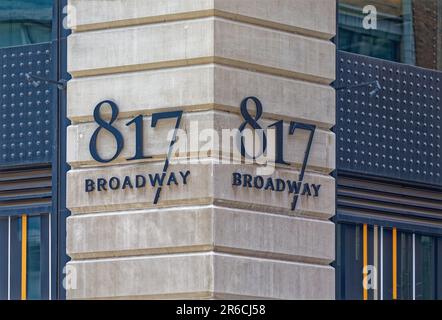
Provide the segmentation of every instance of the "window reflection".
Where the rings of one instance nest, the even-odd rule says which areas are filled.
[[[372,268],[375,273],[371,273],[373,281],[365,290],[367,291],[365,297],[369,300],[389,300],[393,299],[408,300],[427,300],[440,299],[442,290],[442,269],[440,261],[442,238],[398,230],[394,228],[387,228],[370,225],[366,225],[367,233],[363,232],[364,224],[338,224],[337,233],[337,251],[336,260],[337,284],[339,291],[337,296],[342,299],[351,300],[364,300],[363,273],[365,265]],[[367,257],[364,262],[364,246],[367,251]]]
[[[339,0],[339,48],[345,51],[432,69],[442,70],[442,0]],[[373,6],[377,11],[372,10],[367,6]],[[371,18],[373,14],[376,19],[376,23]],[[369,10],[364,13],[363,8]]]
[[[0,47],[7,47],[46,42],[50,41],[51,37],[52,19],[52,12],[53,0],[0,0]]]
[[[398,260],[398,298],[402,300],[413,300],[413,240],[413,235],[409,233],[399,232],[398,235]]]
[[[41,299],[41,286],[42,282],[41,263],[42,262],[41,255],[41,221],[39,216],[35,217],[30,217],[28,220],[28,227],[27,250],[27,288],[28,286],[27,295],[27,299]]]
[[[8,222],[8,218],[0,217],[0,300],[4,300],[8,299],[8,249],[9,243]]]
[[[435,299],[436,268],[435,253],[435,241],[433,237],[424,236],[418,235],[420,236],[416,236],[416,299],[421,300],[426,300]]]
[[[27,299],[49,299],[49,265],[50,261],[49,252],[49,215],[44,215],[40,216],[20,215],[21,216],[0,217],[0,300],[10,299],[14,300]],[[27,279],[24,285],[21,279]],[[26,244],[22,245],[25,238]]]
[[[343,290],[343,298],[350,300],[361,300],[363,297],[362,276],[363,262],[363,250],[362,225],[341,225],[343,238],[342,244],[346,247],[345,253],[342,255],[343,261],[342,260],[343,270],[343,281],[344,285]]]

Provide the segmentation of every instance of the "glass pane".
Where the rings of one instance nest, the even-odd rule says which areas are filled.
[[[52,12],[53,0],[0,0],[0,47],[6,47],[23,45],[44,42],[49,42],[51,39],[52,23]]]
[[[340,262],[340,269],[341,291],[341,298],[349,300],[359,300],[363,299],[363,288],[362,284],[363,276],[363,244],[362,225],[343,225],[340,226],[341,245],[337,248],[339,252]]]
[[[26,285],[27,299],[48,299],[49,268],[48,233],[48,215],[32,217],[28,215],[27,222],[26,260]],[[11,295],[11,300],[20,300],[22,295],[22,286],[21,282],[22,276],[22,238],[23,240],[22,227],[23,221],[22,217],[11,217],[11,241],[10,245],[11,261],[10,271],[11,275],[10,279]],[[0,243],[0,255],[2,252],[3,243]],[[0,223],[0,232],[2,232],[4,227]]]
[[[28,227],[27,250],[27,293],[28,299],[42,299],[41,292],[42,294],[41,286],[42,282],[41,257],[41,221],[40,217],[28,217]]]
[[[383,296],[383,300],[392,300],[393,296],[392,283],[393,285],[393,267],[392,252],[393,254],[392,230],[383,228],[383,232],[382,239],[383,244],[382,257],[383,263],[382,274]]]
[[[17,300],[21,299],[21,236],[21,217],[11,217],[11,228],[10,241],[11,239],[10,256],[11,262],[10,269],[10,281],[11,291],[10,296],[11,300]]]
[[[422,300],[435,299],[435,295],[436,289],[435,290],[436,276],[435,241],[433,237],[426,236],[420,235],[416,235],[416,300]]]
[[[342,50],[388,60],[405,63],[431,69],[442,70],[442,0],[339,0],[339,48]]]
[[[343,257],[342,259],[343,251],[343,242],[344,244],[343,237],[344,239],[343,230],[343,225],[341,224],[336,224],[336,261],[335,265],[336,281],[336,299],[337,299],[341,300],[345,298],[342,283],[343,285]]]
[[[397,237],[397,266],[398,270],[397,271],[398,299],[405,300],[413,300],[413,235],[410,233],[398,232]]]
[[[442,300],[442,238],[438,237],[435,241],[436,241],[436,269],[436,276],[437,280],[436,285],[436,299],[438,300]]]
[[[8,232],[8,218],[0,218],[0,300],[4,300],[8,299],[8,237],[9,239]]]
[[[374,230],[373,226],[368,225],[367,228],[367,268],[368,266],[367,273],[367,283],[368,289],[367,287],[368,299],[370,300],[374,300],[375,296],[374,291],[375,293],[374,288],[378,284],[373,283],[376,278],[374,274],[373,266],[375,266],[375,262],[374,255],[375,252],[374,247]]]

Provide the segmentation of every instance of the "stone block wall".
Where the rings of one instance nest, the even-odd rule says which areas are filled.
[[[181,298],[335,299],[335,271],[330,265],[335,255],[335,225],[328,220],[335,214],[335,183],[330,174],[335,168],[335,135],[329,130],[335,125],[335,91],[330,85],[335,79],[335,46],[331,41],[336,29],[336,2],[330,0],[70,0],[73,32],[68,41],[68,70],[73,78],[68,85],[68,116],[73,123],[68,129],[68,161],[72,168],[68,175],[67,204],[72,213],[67,225],[67,250],[77,277],[77,287],[67,291],[70,299],[134,298],[138,299]],[[167,174],[176,173],[178,182],[163,187],[158,203],[154,203],[156,188],[149,186],[149,174],[162,173],[170,141],[166,137],[174,121],[164,120],[152,129],[152,116],[159,112],[184,111],[180,127],[187,133],[196,121],[200,130],[212,129],[216,132],[238,128],[243,122],[240,107],[242,99],[255,95],[263,104],[263,115],[258,121],[263,127],[284,119],[285,159],[291,165],[278,165],[274,173],[264,179],[298,181],[309,134],[301,131],[292,136],[288,135],[290,121],[316,125],[304,183],[322,185],[317,196],[300,196],[295,212],[290,206],[293,195],[286,191],[264,190],[232,183],[233,173],[258,177],[258,164],[221,164],[213,155],[231,156],[214,143],[203,158],[199,152],[201,145],[191,146],[184,157],[188,162],[170,164]],[[122,133],[125,146],[117,158],[110,163],[99,163],[90,155],[89,142],[98,127],[93,116],[95,106],[105,100],[111,100],[119,106],[119,116],[113,125]],[[134,154],[135,126],[125,126],[130,120],[140,115],[144,118],[144,153],[152,158],[133,161],[126,160]],[[102,129],[97,144],[97,150],[103,158],[112,157],[117,145],[112,134]],[[122,188],[125,177],[135,178],[144,175],[147,187],[131,187],[132,181]],[[87,180],[97,183],[98,179],[105,179],[107,189],[87,191]],[[119,178],[119,188],[113,188],[110,179]],[[104,111],[103,117],[108,123],[111,117]]]

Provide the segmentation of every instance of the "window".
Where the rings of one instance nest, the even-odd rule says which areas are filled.
[[[416,236],[415,250],[416,254],[416,298],[428,300],[429,299],[435,299],[436,269],[436,248],[435,239],[431,237],[419,235],[420,236]]]
[[[53,0],[2,0],[0,3],[0,48],[45,42],[51,41],[52,19],[52,14]]]
[[[442,70],[442,0],[339,0],[339,46],[340,50],[374,57],[387,60],[409,64],[431,69]]]
[[[29,217],[28,222],[27,249],[26,281],[28,286],[27,291],[27,299],[42,299],[42,258],[41,218],[38,216],[34,217]]]
[[[4,300],[8,299],[8,218],[0,217],[0,300]]]
[[[402,231],[395,228],[386,228],[374,225],[358,224],[338,224],[337,257],[337,284],[339,291],[338,298],[350,300],[389,300],[393,299],[408,300],[429,300],[441,298],[442,288],[436,283],[441,282],[442,274],[441,258],[437,252],[441,250],[442,238]]]
[[[0,300],[23,300],[48,299],[50,296],[50,283],[49,270],[50,266],[49,221],[49,215],[42,215],[34,216],[23,215],[19,216],[12,216],[0,217]]]

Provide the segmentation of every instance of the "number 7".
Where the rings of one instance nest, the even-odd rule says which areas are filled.
[[[171,155],[173,148],[173,146],[176,142],[176,138],[177,130],[179,129],[183,113],[183,111],[174,111],[172,112],[168,112],[156,113],[152,115],[152,119],[151,128],[155,128],[159,120],[176,118],[176,122],[174,131],[172,139],[169,146],[168,152],[163,169],[163,173],[167,173],[168,168]],[[154,205],[158,203],[161,191],[161,185],[157,190],[154,201]]]
[[[296,129],[300,129],[310,131],[309,139],[302,166],[299,177],[299,181],[297,182],[303,182],[305,172],[308,160],[310,153],[313,140],[316,129],[316,126],[314,125],[305,124],[301,123],[292,122],[291,121],[290,126],[289,134],[292,135],[294,134]],[[295,194],[294,197],[292,204],[292,210],[293,212],[296,208],[297,202],[299,195],[300,194]]]

